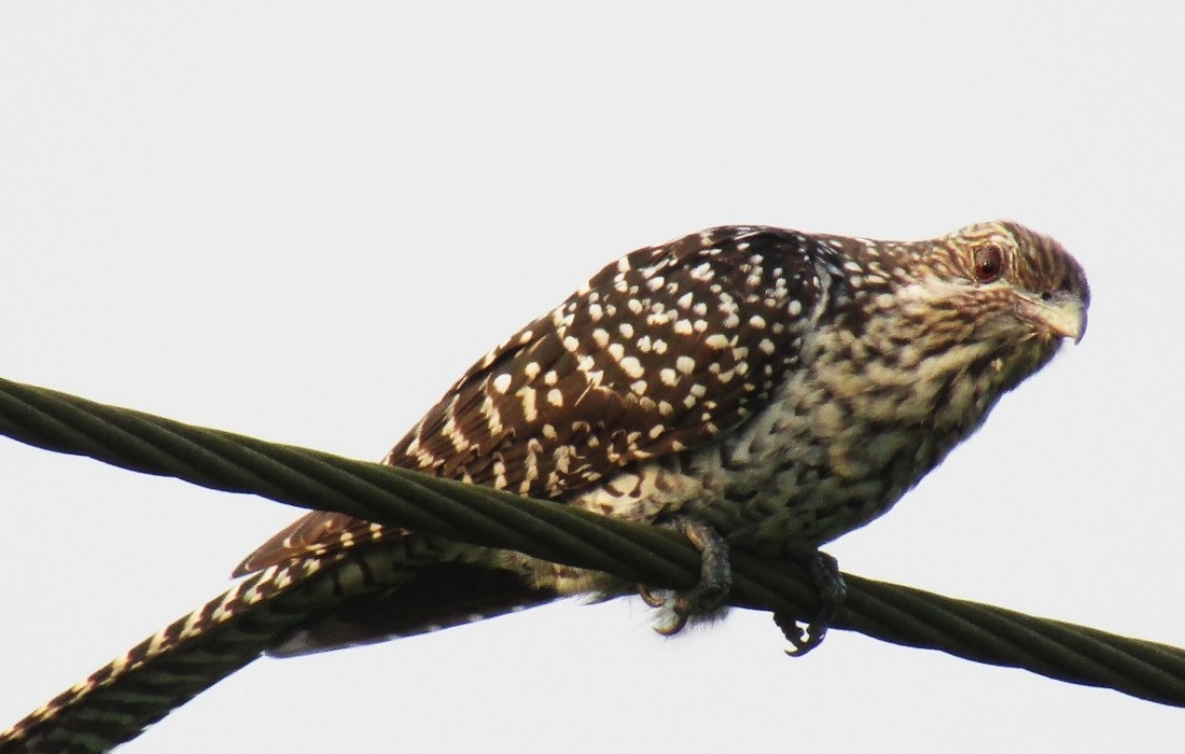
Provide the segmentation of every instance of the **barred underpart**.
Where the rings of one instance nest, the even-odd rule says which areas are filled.
[[[762,555],[801,556],[882,514],[981,424],[998,399],[1051,360],[1064,340],[1083,336],[1090,293],[1083,269],[1055,241],[1011,222],[991,222],[968,227],[942,238],[910,243],[883,242],[756,226],[722,226],[633,252],[605,268],[569,298],[480,359],[388,454],[386,463],[659,525],[692,522],[712,540]],[[401,636],[539,604],[569,593],[610,593],[622,588],[601,575],[534,560],[515,552],[488,550],[458,564],[443,545],[413,558],[387,558],[383,588],[356,588],[343,600],[286,606],[282,626],[261,619],[253,641],[218,672],[229,673],[264,650],[282,656]],[[179,656],[224,615],[258,612],[311,573],[333,573],[391,547],[402,553],[411,534],[333,513],[314,512],[280,532],[239,565],[236,576],[260,572],[215,603],[162,633],[4,735],[7,742],[85,705],[94,688],[117,687],[145,657]]]

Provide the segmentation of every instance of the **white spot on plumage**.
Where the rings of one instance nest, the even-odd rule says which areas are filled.
[[[620,360],[620,365],[628,376],[635,379],[641,378],[644,373],[644,370],[640,362],[636,357],[629,356]]]
[[[488,431],[492,434],[499,434],[502,430],[502,423],[499,408],[491,396],[486,395],[483,400],[480,409],[482,415],[486,420]]]
[[[529,423],[534,422],[538,417],[538,413],[536,404],[537,396],[537,392],[534,388],[525,387],[520,390],[519,394],[524,418]]]
[[[455,418],[450,409],[449,417],[445,422],[441,429],[441,433],[453,446],[456,451],[465,451],[470,445],[469,441],[461,434],[456,424]]]

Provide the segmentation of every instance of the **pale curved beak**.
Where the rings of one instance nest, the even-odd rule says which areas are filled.
[[[1021,315],[1039,325],[1057,337],[1072,338],[1076,344],[1082,339],[1087,327],[1087,308],[1081,298],[1075,294],[1067,292],[1053,293],[1049,298],[1035,297],[1025,299],[1021,307]]]

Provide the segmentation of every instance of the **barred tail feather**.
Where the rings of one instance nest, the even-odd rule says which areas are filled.
[[[377,597],[371,594],[344,602],[321,619],[307,623],[282,642],[266,651],[271,657],[289,657],[397,639],[475,622],[549,603],[561,596],[552,587],[531,585],[520,573],[463,562],[449,562],[423,570],[402,587]]]
[[[393,589],[413,578],[421,567],[445,562],[456,555],[457,545],[415,533],[380,545],[335,554],[327,558],[292,561],[261,571],[141,643],[0,734],[0,754],[51,752],[58,754],[93,754],[107,751],[132,738],[199,693],[258,658],[314,616],[363,594]]]

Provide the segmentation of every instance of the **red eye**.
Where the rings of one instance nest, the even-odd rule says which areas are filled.
[[[1003,253],[998,245],[992,244],[978,248],[975,253],[975,277],[981,283],[988,283],[997,279],[1003,271],[1004,261]]]

